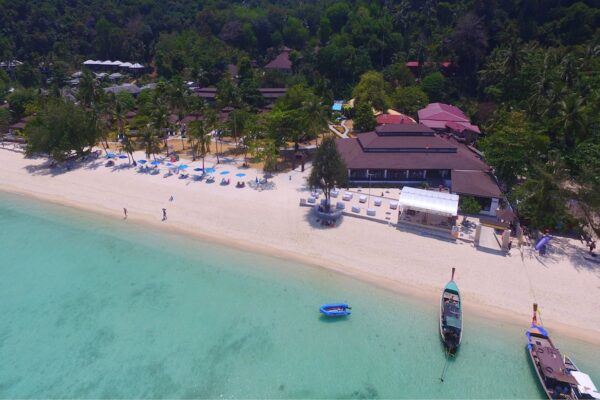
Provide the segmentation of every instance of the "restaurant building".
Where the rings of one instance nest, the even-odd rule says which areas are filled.
[[[480,202],[483,214],[495,215],[502,194],[490,172],[490,167],[469,147],[450,136],[437,134],[431,129],[421,124],[387,124],[376,127],[374,131],[358,134],[356,138],[337,139],[337,147],[348,169],[349,185],[354,186],[376,185],[381,186],[426,186],[443,189],[452,193],[472,196]]]

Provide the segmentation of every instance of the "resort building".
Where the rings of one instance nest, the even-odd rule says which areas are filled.
[[[424,108],[418,111],[418,118],[420,123],[440,133],[445,133],[452,134],[460,140],[469,143],[474,142],[481,133],[479,127],[472,124],[469,118],[465,115],[463,111],[456,107],[451,105],[440,103],[431,103]]]
[[[436,134],[433,130],[422,124],[387,124],[378,126],[374,131],[358,134],[356,138],[337,139],[337,147],[348,169],[349,185],[356,186],[376,185],[383,186],[428,186],[475,197],[480,203],[484,214],[495,215],[502,194],[490,172],[490,168],[479,155],[464,144],[449,136]]]

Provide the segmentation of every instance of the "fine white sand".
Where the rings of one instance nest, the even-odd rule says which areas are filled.
[[[548,255],[541,258],[526,247],[522,252],[515,246],[508,257],[475,249],[472,244],[460,241],[455,243],[400,231],[388,225],[347,217],[336,228],[324,228],[309,219],[309,208],[299,206],[299,198],[306,197],[305,178],[309,171],[280,174],[273,179],[276,189],[259,191],[250,188],[236,189],[237,179],[253,180],[257,174],[254,170],[238,170],[239,163],[217,165],[216,182],[212,184],[156,175],[141,174],[132,168],[114,169],[103,166],[107,159],[76,166],[69,171],[48,169],[46,159],[26,159],[22,153],[0,148],[0,190],[31,196],[49,201],[102,213],[116,219],[123,219],[123,207],[128,208],[129,218],[122,223],[141,222],[194,234],[212,240],[234,242],[242,247],[281,257],[296,259],[350,275],[386,288],[422,297],[435,303],[442,288],[449,279],[451,267],[457,267],[456,279],[463,294],[466,312],[484,313],[496,317],[509,318],[526,328],[530,321],[532,302],[538,301],[545,326],[591,341],[600,342],[600,265],[584,259],[585,249],[578,241],[554,238]],[[230,170],[231,186],[219,186],[221,170]],[[162,223],[162,208],[167,208],[168,220]],[[248,173],[243,179],[234,176],[239,172]],[[213,166],[215,161],[207,158],[206,166]],[[202,165],[195,161],[189,170]],[[127,160],[118,160],[116,165],[125,164]]]

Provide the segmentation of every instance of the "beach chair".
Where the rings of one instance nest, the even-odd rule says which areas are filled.
[[[339,200],[336,204],[336,209],[340,210],[344,210],[345,208],[345,203],[344,203],[340,201]]]
[[[343,195],[342,199],[345,201],[349,201],[353,198],[353,194],[351,192],[347,192],[347,190]]]
[[[311,204],[315,204],[316,202],[316,198],[312,196],[309,196],[307,200],[307,203]]]
[[[398,208],[398,201],[390,201],[390,209],[393,209],[394,210]]]
[[[376,214],[376,212],[374,208],[371,208],[367,209],[367,215],[370,216],[374,217]]]
[[[380,198],[375,198],[374,201],[374,205],[378,207],[382,205],[382,199]]]
[[[359,200],[360,203],[366,203],[367,201],[367,196],[365,195],[360,195]]]
[[[360,209],[362,209],[358,206],[352,206],[352,212],[356,213],[360,213]]]
[[[337,198],[339,194],[339,190],[335,189],[333,189],[330,194],[331,194],[331,197],[336,198]]]

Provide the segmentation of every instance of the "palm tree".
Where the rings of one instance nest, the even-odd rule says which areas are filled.
[[[563,138],[566,149],[571,149],[574,147],[576,139],[582,139],[582,137],[585,133],[586,128],[584,108],[584,99],[577,94],[573,93],[558,103],[558,114],[562,122]]]
[[[144,148],[147,159],[152,155],[154,159],[156,159],[155,155],[160,153],[160,140],[152,129],[146,128],[142,130],[140,138],[140,143]]]
[[[128,133],[127,132],[123,132],[123,138],[121,143],[122,147],[122,150],[127,153],[128,157],[129,163],[133,163],[133,166],[136,166],[137,164],[134,158],[133,153],[135,149],[131,140]]]
[[[177,116],[177,124],[179,125],[181,121],[190,108],[192,103],[190,91],[184,86],[183,82],[180,78],[176,78],[168,88],[167,93],[169,107],[171,112]],[[184,145],[183,136],[182,134],[181,139],[183,149]]]
[[[89,107],[96,103],[99,95],[97,83],[92,73],[87,70],[83,72],[79,85],[79,88],[77,94],[77,98],[80,103],[85,107]]]
[[[328,125],[328,110],[327,106],[323,105],[319,98],[316,96],[311,96],[309,99],[303,102],[302,107],[304,113],[307,121],[307,126],[310,136],[316,138],[318,143],[318,135],[326,129]]]
[[[154,101],[154,107],[153,111],[151,115],[151,125],[159,134],[163,136],[164,142],[164,146],[167,157],[169,152],[168,145],[168,136],[166,132],[170,124],[169,121],[169,116],[167,108],[163,101],[159,98]]]
[[[198,119],[190,123],[189,132],[192,148],[193,159],[195,160],[198,154],[202,159],[202,167],[204,171],[206,154],[210,152],[210,144],[212,140],[212,136],[211,133],[215,127],[216,116],[212,110],[208,110],[205,114],[202,119]]]

